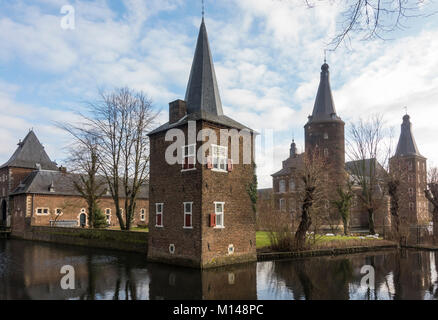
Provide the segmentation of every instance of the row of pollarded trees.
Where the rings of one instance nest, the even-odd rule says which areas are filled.
[[[147,184],[149,177],[149,140],[146,134],[151,130],[158,113],[153,110],[151,100],[142,92],[135,92],[127,88],[121,88],[109,93],[101,93],[99,101],[88,103],[86,111],[78,115],[80,120],[76,123],[58,123],[59,127],[68,132],[73,137],[69,150],[68,164],[71,172],[76,174],[72,175],[74,187],[87,202],[89,215],[89,227],[100,227],[103,215],[99,208],[99,198],[106,193],[110,193],[114,202],[117,219],[122,230],[130,230],[134,215],[136,203],[141,188]],[[122,208],[125,214],[122,216]],[[124,204],[123,209],[121,198]]]
[[[390,198],[390,211],[392,223],[392,235],[395,240],[401,241],[407,226],[407,221],[400,216],[401,208],[401,201],[407,197],[409,188],[405,185],[408,171],[405,163],[391,160],[392,153],[392,144],[391,131],[386,129],[381,115],[374,115],[367,119],[363,119],[351,124],[348,136],[346,152],[350,161],[343,184],[339,187],[335,198],[329,199],[334,183],[327,180],[328,161],[315,149],[312,154],[304,154],[303,163],[297,174],[300,180],[297,201],[299,202],[300,214],[299,224],[297,230],[290,230],[290,224],[275,219],[269,227],[270,231],[271,242],[279,248],[288,249],[301,249],[305,247],[309,232],[315,235],[318,231],[318,225],[327,217],[327,200],[338,212],[337,220],[343,222],[345,234],[348,234],[348,228],[353,197],[357,197],[360,206],[365,209],[368,216],[370,234],[375,234],[375,215],[378,210],[386,210],[387,203],[386,199]],[[438,220],[438,169],[432,168],[429,172],[429,180],[425,191],[427,199],[432,203],[434,209],[433,215],[434,221]],[[434,234],[438,235],[438,222],[434,226]]]

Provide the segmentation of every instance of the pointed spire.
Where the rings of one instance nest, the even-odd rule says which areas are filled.
[[[412,133],[412,125],[410,121],[410,117],[407,113],[403,118],[403,122],[401,126],[401,132],[399,140],[396,151],[395,156],[405,156],[412,155],[421,156]]]
[[[321,73],[320,82],[312,115],[309,119],[309,121],[322,120],[328,120],[332,119],[339,120],[340,118],[336,115],[336,111],[334,103],[330,86],[329,75],[329,66],[325,61],[321,68]]]
[[[295,157],[297,153],[296,144],[293,138],[290,149],[290,157]]]
[[[198,112],[216,115],[223,115],[222,105],[219,93],[215,72],[206,29],[204,19],[203,19],[201,24],[189,80],[187,88],[185,100],[187,103],[187,113],[189,114]]]

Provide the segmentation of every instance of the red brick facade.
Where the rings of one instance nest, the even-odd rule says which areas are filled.
[[[148,259],[197,267],[209,267],[245,261],[256,261],[255,224],[255,214],[252,209],[251,202],[245,187],[251,182],[253,174],[253,168],[251,164],[242,164],[243,139],[239,140],[240,154],[239,163],[234,165],[232,171],[217,172],[197,162],[193,170],[184,171],[181,164],[170,165],[166,162],[165,155],[166,149],[173,143],[164,141],[165,131],[150,136],[151,142],[151,150],[150,203],[150,232],[148,255]],[[215,213],[215,202],[223,202],[223,214],[224,228],[210,227],[210,216]],[[202,129],[209,128],[216,131],[219,138],[219,129],[229,129],[206,121],[199,120],[196,124],[196,134]],[[184,228],[185,220],[184,205],[187,201],[192,203],[192,228]],[[159,202],[163,204],[163,227],[155,226],[156,216],[156,206]],[[231,141],[228,140],[228,158],[231,158]],[[187,137],[187,125],[183,125],[182,129]],[[196,150],[200,149],[202,142],[196,142]]]

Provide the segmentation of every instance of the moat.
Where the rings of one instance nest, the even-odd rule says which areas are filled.
[[[159,264],[148,263],[141,254],[128,254],[121,252],[33,242],[17,240],[0,240],[0,299],[121,299],[161,300],[166,299],[289,299],[356,299],[377,300],[400,299],[438,299],[438,280],[437,273],[438,253],[412,250],[390,251],[332,257],[323,257],[256,263],[202,271]],[[63,265],[72,265],[75,270],[75,290],[63,290],[60,285],[63,275],[60,271]],[[361,285],[361,270],[364,265],[374,266],[375,274],[375,289]]]

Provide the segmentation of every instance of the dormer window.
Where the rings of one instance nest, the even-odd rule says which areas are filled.
[[[55,191],[53,180],[49,187],[49,192],[54,193]]]

